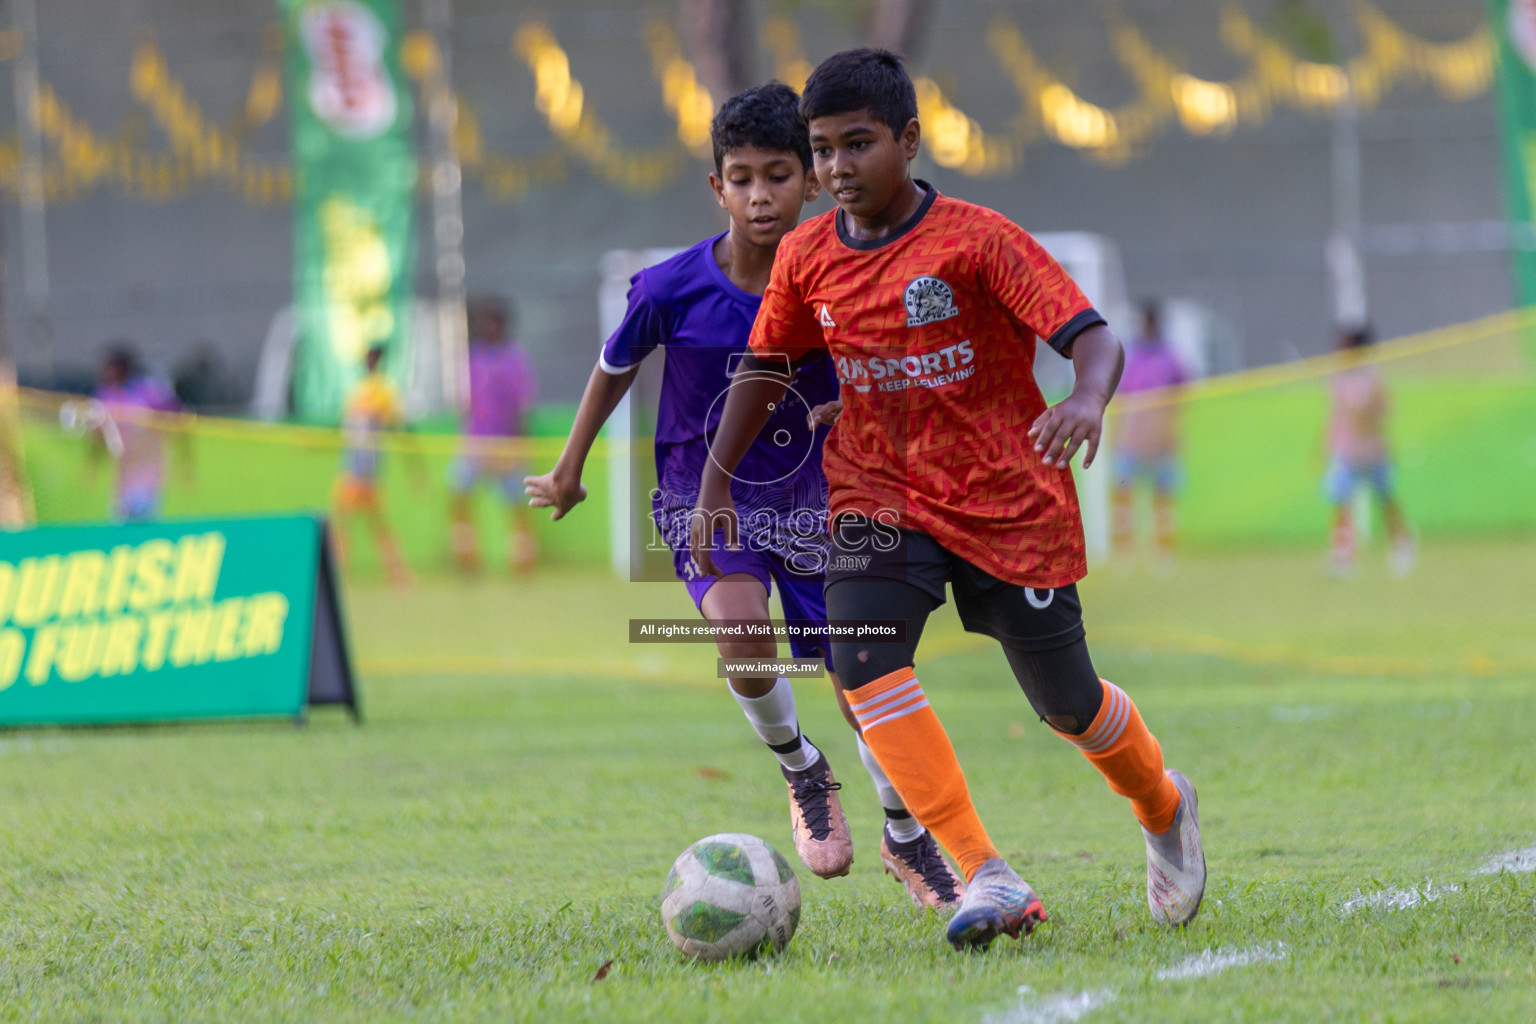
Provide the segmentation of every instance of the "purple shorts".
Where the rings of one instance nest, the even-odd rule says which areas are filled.
[[[684,583],[696,606],[700,606],[709,588],[723,575],[748,574],[759,580],[771,596],[773,579],[778,581],[785,619],[826,621],[824,575],[800,572],[788,565],[784,559],[773,553],[755,549],[744,543],[734,552],[724,546],[722,533],[716,533],[712,558],[721,575],[702,575],[688,550],[674,550],[674,569],[678,579]],[[798,658],[822,657],[829,672],[834,672],[830,645],[823,636],[789,640],[792,656]]]

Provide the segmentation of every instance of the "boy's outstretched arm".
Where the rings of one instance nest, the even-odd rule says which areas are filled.
[[[581,480],[586,459],[599,432],[635,379],[638,365],[621,374],[610,374],[600,365],[595,365],[585,389],[569,437],[553,470],[543,475],[526,477],[524,483],[530,507],[552,507],[551,520],[559,520],[588,494]]]
[[[734,376],[701,480],[699,499],[690,523],[690,549],[695,562],[705,575],[717,575],[710,553],[715,527],[724,527],[728,545],[736,542],[735,510],[730,490],[732,474],[768,421],[774,408],[787,391],[791,376],[762,363],[748,359]]]
[[[1091,465],[1099,448],[1104,412],[1119,382],[1124,365],[1124,353],[1120,342],[1106,326],[1101,324],[1085,330],[1075,338],[1070,349],[1076,380],[1071,395],[1039,416],[1029,431],[1037,451],[1043,452],[1045,465],[1067,466],[1080,447],[1087,445],[1083,464],[1085,468]]]

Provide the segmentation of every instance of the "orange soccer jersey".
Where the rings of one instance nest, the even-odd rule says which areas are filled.
[[[1026,432],[1046,407],[1033,374],[1036,335],[1062,351],[1084,328],[1104,322],[1069,276],[1029,234],[995,211],[942,196],[924,182],[928,195],[914,217],[888,237],[864,242],[847,236],[837,210],[809,220],[783,239],[750,341],[754,354],[798,356],[825,347],[836,361],[845,409],[824,450],[832,516],[853,511],[930,534],[951,551],[1010,583],[1040,588],[1062,587],[1083,577],[1086,567],[1081,517],[1070,470],[1046,466]]]

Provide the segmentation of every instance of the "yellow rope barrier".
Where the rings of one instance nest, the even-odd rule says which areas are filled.
[[[377,431],[362,441],[347,437],[341,429],[297,424],[275,423],[184,413],[167,413],[130,409],[117,411],[114,415],[128,422],[150,426],[167,433],[180,433],[240,442],[288,446],[302,449],[339,451],[350,447],[370,447],[382,451],[449,456],[461,453],[467,440],[459,434],[419,434],[406,431]],[[476,438],[477,450],[494,457],[553,459],[563,450],[565,440],[557,437]],[[68,403],[89,402],[81,397],[20,387],[17,399],[19,407],[56,423]],[[598,438],[592,452],[599,457],[649,451],[649,442],[638,440],[627,442]]]
[[[1251,391],[1324,378],[1347,366],[1378,365],[1413,357],[1423,356],[1499,336],[1536,328],[1536,307],[1526,307],[1374,345],[1362,351],[1332,352],[1289,362],[1214,377],[1177,389],[1156,389],[1116,398],[1111,408],[1115,414],[1185,403],[1194,400],[1226,397]]]

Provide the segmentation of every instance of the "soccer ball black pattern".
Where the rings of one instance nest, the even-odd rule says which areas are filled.
[[[720,960],[779,952],[790,942],[797,927],[801,904],[799,884],[786,859],[769,844],[753,835],[728,833],[709,836],[693,844],[677,858],[667,878],[662,901],[662,919],[671,940],[683,953],[701,960]]]

